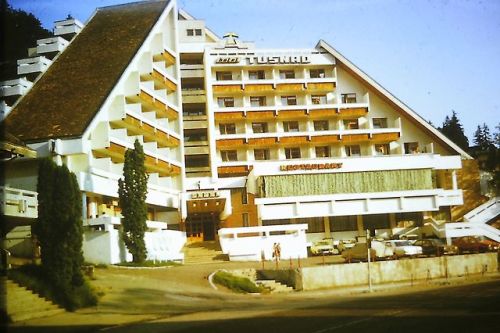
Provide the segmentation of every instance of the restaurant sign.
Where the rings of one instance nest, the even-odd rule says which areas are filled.
[[[308,164],[284,165],[280,165],[280,171],[288,171],[307,170],[321,170],[334,169],[338,169],[342,167],[342,163],[310,163]]]

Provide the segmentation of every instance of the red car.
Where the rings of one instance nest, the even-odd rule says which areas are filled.
[[[479,238],[471,236],[466,236],[468,237],[463,237],[453,240],[453,244],[457,246],[460,254],[467,252],[470,253],[480,253],[492,251],[498,251],[499,247],[499,243],[487,240],[482,240]]]

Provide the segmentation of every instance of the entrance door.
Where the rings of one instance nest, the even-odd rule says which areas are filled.
[[[216,233],[219,227],[219,223],[218,214],[195,214],[187,217],[186,222],[186,233],[188,238],[192,241],[212,241],[216,239]]]

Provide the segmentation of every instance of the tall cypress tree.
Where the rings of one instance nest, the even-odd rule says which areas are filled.
[[[52,160],[45,159],[40,162],[39,168],[37,189],[38,193],[38,220],[32,229],[40,241],[41,251],[42,267],[47,277],[60,291],[60,296],[64,303],[70,298],[73,290],[83,284],[83,276],[81,272],[81,267],[83,263],[82,242],[83,237],[81,196],[75,175],[65,166],[57,166]]]
[[[146,261],[147,253],[144,237],[146,231],[147,209],[146,202],[148,177],[144,163],[145,157],[142,146],[137,139],[134,144],[134,149],[128,149],[125,154],[124,171],[123,170],[124,177],[118,181],[119,189],[118,188],[120,206],[122,210],[123,220],[122,218],[123,236],[123,240],[129,251],[132,254],[134,262],[139,263]]]

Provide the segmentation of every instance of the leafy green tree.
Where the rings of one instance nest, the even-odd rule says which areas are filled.
[[[128,149],[125,154],[124,170],[123,173],[124,177],[118,181],[119,188],[118,192],[120,205],[123,217],[122,221],[123,233],[123,240],[129,251],[132,254],[134,262],[139,263],[144,262],[147,256],[147,252],[145,244],[144,237],[146,231],[147,209],[146,202],[148,177],[144,163],[145,157],[142,146],[137,139],[134,144],[134,149]]]
[[[452,110],[452,117],[446,116],[446,117],[442,127],[438,129],[452,141],[456,144],[462,149],[467,151],[469,147],[469,143],[468,139],[465,134],[463,127],[458,118],[456,112]]]
[[[40,243],[42,266],[43,270],[51,283],[57,287],[60,293],[59,297],[64,304],[67,299],[71,298],[74,290],[82,285],[84,281],[81,269],[83,262],[82,243],[83,237],[81,196],[75,175],[65,166],[57,166],[51,159],[45,159],[40,161],[37,186],[38,196],[38,220],[32,228]]]

